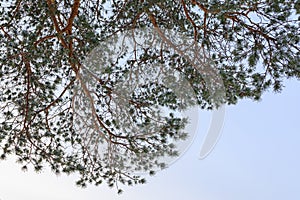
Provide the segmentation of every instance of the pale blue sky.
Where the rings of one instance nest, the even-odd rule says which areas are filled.
[[[267,200],[300,199],[300,150],[299,119],[300,109],[299,105],[300,99],[300,83],[295,80],[288,80],[285,88],[281,94],[265,93],[261,102],[253,102],[245,99],[235,106],[227,106],[225,123],[221,138],[212,153],[205,160],[199,160],[199,151],[209,124],[210,114],[206,112],[201,112],[198,136],[192,146],[180,159],[167,169],[148,179],[148,184],[128,188],[124,186],[125,192],[121,195],[117,195],[115,189],[108,189],[105,184],[99,187],[90,186],[84,190],[74,186],[75,176],[56,176],[47,172],[36,174],[32,172],[22,172],[19,166],[11,160],[0,162],[0,200],[41,200],[80,200],[84,199],[95,200],[101,199],[124,200],[170,200],[181,200],[185,199],[194,200]]]

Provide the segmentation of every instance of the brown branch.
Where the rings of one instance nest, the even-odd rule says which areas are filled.
[[[76,79],[75,78],[70,81],[70,82],[64,89],[58,97],[47,106],[44,108],[38,111],[37,110],[37,114],[43,111],[48,112],[49,109],[56,104],[61,97],[65,94],[69,87],[73,85]]]
[[[206,27],[207,19],[207,12],[205,12],[204,15],[203,30],[204,28],[204,39],[206,37],[207,33],[207,25]]]
[[[41,38],[38,40],[34,42],[34,46],[36,46],[40,43],[48,39],[50,39],[56,37],[56,35],[49,35],[47,36],[46,36],[42,38]]]
[[[3,31],[5,36],[7,37],[11,40],[12,40],[11,36],[6,32],[3,26],[1,26],[1,30]]]
[[[9,21],[6,23],[9,25],[15,17],[17,14],[17,13],[19,10],[22,0],[19,0],[17,3],[17,5],[14,11],[13,15]]]
[[[58,24],[55,14],[56,10],[55,6],[55,2],[52,0],[47,0],[47,2],[50,12],[50,16],[54,24],[54,26],[56,30],[59,34],[62,33],[62,32]]]
[[[191,3],[198,6],[203,12],[207,13],[216,14],[220,12],[222,10],[219,9],[215,10],[211,10],[207,9],[204,5],[200,3],[195,0],[191,0]]]
[[[91,94],[83,80],[79,74],[77,74],[77,77],[82,88],[84,93],[90,101],[91,105],[92,116],[96,118],[101,127],[105,129],[109,134],[110,132],[110,130],[106,127],[97,114],[95,106],[95,103],[93,98]],[[94,125],[97,131],[99,131],[99,134],[103,136],[103,138],[107,141],[109,140],[102,131],[99,130],[97,125],[95,121],[93,119]]]
[[[26,101],[25,110],[25,114],[23,124],[23,128],[20,133],[25,132],[27,138],[31,144],[33,146],[38,149],[42,149],[36,145],[32,140],[31,138],[32,138],[29,132],[29,127],[32,121],[28,122],[29,114],[29,103],[30,91],[30,87],[31,81],[30,83],[31,77],[31,73],[32,73],[29,61],[26,58],[24,54],[23,61],[24,61],[27,73],[27,88],[25,100]]]
[[[69,50],[69,61],[71,66],[73,70],[77,75],[79,68],[77,68],[75,63],[73,62],[74,58],[73,51],[73,42],[71,38],[69,44],[62,38],[62,33],[66,32],[68,36],[72,34],[72,28],[74,19],[77,15],[78,13],[78,9],[80,4],[80,0],[74,0],[74,4],[73,5],[71,14],[69,19],[68,20],[69,23],[68,24],[63,30],[60,29],[57,19],[55,15],[56,10],[55,5],[55,1],[53,0],[47,0],[47,2],[50,12],[50,16],[54,24],[55,29],[58,34],[58,37],[60,41],[64,48]]]
[[[184,0],[181,0],[181,2],[183,6],[184,11],[187,18],[191,23],[194,29],[194,39],[196,42],[197,38],[197,27],[194,21],[193,20],[190,16],[185,3]]]
[[[75,17],[78,15],[78,10],[80,6],[80,0],[74,0],[74,5],[73,3],[71,14],[68,20],[68,24],[67,25],[63,30],[63,32],[67,32],[68,35],[71,35],[72,31],[72,28]]]
[[[276,41],[276,39],[263,32],[260,30],[256,29],[249,25],[245,23],[241,20],[235,15],[231,15],[227,13],[225,13],[224,17],[230,19],[234,22],[238,22],[239,23],[246,28],[251,32],[256,33],[260,35],[265,38],[265,39],[269,41],[269,40]],[[258,28],[260,28],[259,26]]]
[[[78,11],[80,4],[80,0],[74,0],[74,5],[73,3],[71,14],[68,20],[68,24],[63,30],[63,32],[66,32],[68,36],[72,35],[72,29],[74,20],[78,13]],[[75,64],[72,60],[74,59],[73,50],[73,41],[71,37],[70,39],[68,48],[69,50],[69,61],[72,68],[75,72],[77,74],[79,70],[79,66],[78,69]]]
[[[68,47],[67,43],[63,40],[61,36],[62,32],[62,31],[59,26],[58,23],[58,22],[55,15],[56,10],[55,5],[55,1],[53,0],[47,0],[47,2],[50,12],[50,16],[54,24],[55,29],[58,34],[58,38],[63,46],[63,47],[68,48]]]
[[[25,112],[24,127],[28,127],[26,125],[26,123],[28,119],[27,119],[29,115],[29,104],[30,88],[31,72],[31,70],[29,62],[25,60],[25,65],[27,73],[27,88],[25,100],[26,101]]]
[[[149,13],[148,16],[152,24],[155,28],[158,28],[157,22],[153,14],[151,13]]]

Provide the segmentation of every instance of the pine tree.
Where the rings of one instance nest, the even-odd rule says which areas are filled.
[[[146,182],[144,178],[136,175],[136,171],[147,171],[151,174],[158,169],[167,167],[162,158],[167,156],[176,157],[179,153],[176,149],[176,141],[187,139],[188,133],[183,132],[188,119],[178,117],[175,113],[197,104],[204,109],[212,109],[224,103],[235,104],[242,98],[260,99],[263,92],[269,89],[279,92],[283,88],[282,81],[287,78],[300,77],[299,42],[300,6],[299,1],[263,0],[258,1],[174,0],[117,0],[111,1],[101,0],[48,0],[44,1],[22,0],[2,0],[0,10],[0,111],[0,151],[2,160],[12,154],[16,154],[25,171],[30,164],[38,171],[48,164],[55,173],[80,173],[77,185],[84,186],[88,183],[100,184],[105,180],[111,188],[119,182],[130,185]],[[118,49],[124,40],[133,42],[132,49]],[[159,111],[163,107],[168,109],[169,115],[162,115]],[[135,38],[143,38],[143,42],[135,41]],[[198,61],[193,60],[197,54]]]

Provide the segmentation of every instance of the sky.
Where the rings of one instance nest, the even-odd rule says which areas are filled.
[[[117,195],[116,189],[110,189],[104,184],[97,187],[89,186],[84,189],[75,186],[76,175],[67,176],[63,175],[57,176],[46,170],[38,174],[30,170],[26,172],[21,171],[20,165],[16,164],[13,158],[0,162],[0,200],[37,200],[41,199],[48,200],[80,200],[84,199],[95,200],[105,199],[120,200],[154,200],[180,200],[184,199],[195,200],[267,200],[300,199],[300,147],[299,122],[300,82],[293,79],[285,81],[285,89],[280,93],[268,92],[264,94],[261,101],[242,100],[236,105],[226,107],[226,116],[221,137],[212,152],[203,160],[199,159],[200,149],[209,126],[211,113],[201,110],[196,138],[188,150],[173,164],[153,177],[148,177],[146,184],[132,187],[121,187],[124,191],[122,195]]]
[[[277,94],[270,92],[264,94],[261,101],[242,100],[236,105],[226,107],[226,116],[221,137],[212,152],[204,159],[199,159],[201,146],[207,133],[211,118],[211,113],[206,111],[200,111],[197,134],[193,143],[187,151],[173,164],[168,168],[147,179],[147,184],[131,187],[119,186],[125,191],[119,196],[115,188],[109,189],[106,184],[96,187],[91,185],[83,189],[76,186],[77,175],[64,175],[56,176],[47,169],[38,174],[31,170],[23,173],[21,166],[15,163],[14,156],[4,161],[0,161],[0,200],[80,200],[84,199],[93,200],[109,199],[114,200],[182,200],[186,199],[191,200],[267,200],[300,199],[300,126],[299,117],[300,111],[300,82],[293,79],[285,81],[285,88],[281,93]]]

